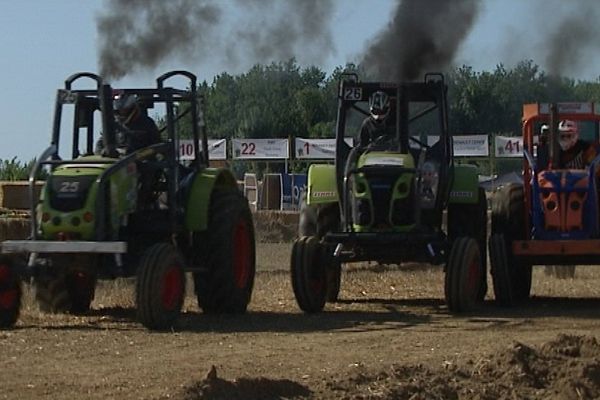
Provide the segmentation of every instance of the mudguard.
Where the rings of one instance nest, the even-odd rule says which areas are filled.
[[[479,199],[478,198],[479,193],[478,189],[479,185],[477,167],[472,165],[460,164],[462,165],[455,165],[454,170],[454,178],[450,193],[449,203],[456,204],[477,204]]]
[[[313,164],[309,167],[307,179],[307,204],[312,205],[333,203],[339,200],[337,188],[335,166],[327,164]]]
[[[230,170],[223,168],[206,168],[193,176],[188,191],[187,202],[185,216],[185,226],[187,230],[196,232],[206,230],[208,226],[209,209],[211,194],[215,189],[224,188],[230,188],[238,190],[236,179]]]

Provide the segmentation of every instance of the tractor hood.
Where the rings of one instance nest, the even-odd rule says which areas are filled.
[[[392,166],[410,168],[414,168],[414,158],[409,154],[405,154],[394,152],[377,151],[375,152],[369,152],[361,155],[358,161],[358,166],[359,168],[367,166]]]

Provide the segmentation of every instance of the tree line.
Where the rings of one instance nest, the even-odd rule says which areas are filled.
[[[199,86],[206,99],[206,118],[209,136],[216,138],[234,137],[241,138],[271,138],[286,137],[290,135],[317,138],[334,136],[338,82],[343,72],[355,72],[364,81],[370,80],[359,67],[353,64],[338,67],[329,75],[316,66],[301,68],[293,59],[286,62],[255,66],[247,72],[236,76],[225,73],[216,76],[211,84],[204,82]],[[445,76],[448,86],[449,120],[450,131],[457,134],[480,133],[520,135],[522,104],[536,102],[583,101],[600,101],[600,78],[592,82],[548,75],[532,61],[526,59],[510,69],[500,64],[492,71],[476,71],[470,66],[453,67]]]
[[[316,138],[334,137],[337,102],[336,98],[339,79],[346,72],[357,73],[361,80],[367,81],[371,78],[358,66],[353,64],[338,67],[330,74],[315,66],[300,67],[294,58],[287,61],[255,66],[246,72],[235,76],[225,72],[214,77],[211,83],[204,81],[199,86],[199,90],[205,97],[205,116],[209,138],[282,138],[293,136]],[[550,76],[531,60],[525,60],[510,69],[500,64],[492,71],[475,71],[471,66],[461,66],[451,69],[445,76],[448,86],[449,120],[450,132],[457,134],[480,133],[509,135],[520,135],[522,104],[534,102],[574,101],[600,101],[600,77],[594,81],[576,80],[571,78]],[[23,163],[13,159],[0,161],[0,180],[26,179],[31,162]]]

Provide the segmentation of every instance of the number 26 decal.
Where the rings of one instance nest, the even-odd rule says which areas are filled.
[[[344,95],[344,100],[357,101],[361,100],[362,98],[362,88],[358,87],[351,87],[349,88],[345,88],[344,90],[343,97]]]

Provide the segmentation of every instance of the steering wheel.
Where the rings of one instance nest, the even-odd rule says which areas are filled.
[[[409,136],[409,140],[417,144],[422,148],[424,148],[428,150],[431,149],[432,146],[428,145],[429,144],[424,143],[417,139],[411,136]]]

